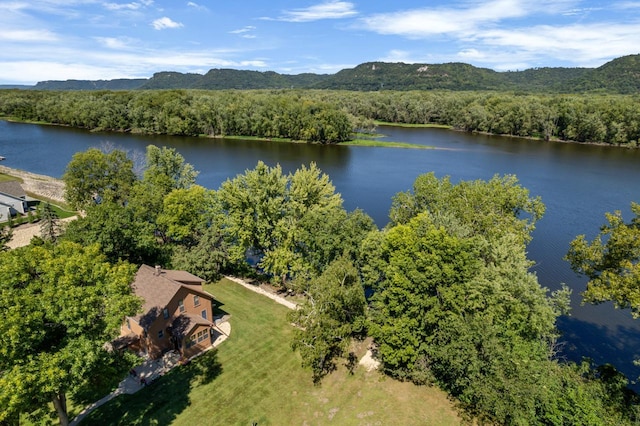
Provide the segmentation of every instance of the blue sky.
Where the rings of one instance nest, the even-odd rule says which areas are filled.
[[[332,73],[370,61],[425,63],[463,62],[500,71],[548,66],[597,67],[616,57],[640,53],[640,1],[516,0],[389,1],[279,0],[132,0],[0,0],[0,84],[33,84],[40,80],[97,79],[151,77],[154,72],[171,71],[205,73],[212,68],[248,69],[293,74],[305,72]]]

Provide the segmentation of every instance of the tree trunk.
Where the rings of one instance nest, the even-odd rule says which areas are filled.
[[[64,393],[60,393],[53,396],[52,400],[55,408],[58,414],[59,420],[61,426],[68,426],[69,422],[67,410],[66,397]]]

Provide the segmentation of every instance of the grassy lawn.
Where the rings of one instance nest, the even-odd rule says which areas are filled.
[[[286,321],[287,308],[227,280],[206,287],[221,304],[220,309],[231,316],[231,335],[219,348],[197,359],[187,366],[178,368],[135,394],[120,396],[93,412],[82,424],[116,424],[139,425],[155,424],[198,425],[250,425],[256,421],[258,425],[315,424],[363,425],[367,424],[432,425],[452,425],[461,424],[453,406],[444,393],[435,388],[419,387],[389,379],[376,372],[368,373],[359,367],[352,376],[342,367],[328,377],[318,386],[313,385],[310,371],[301,369],[299,355],[290,349],[292,326]]]

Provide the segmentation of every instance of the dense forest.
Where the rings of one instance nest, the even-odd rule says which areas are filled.
[[[117,353],[105,355],[101,342],[116,331],[123,314],[134,311],[137,305],[125,288],[140,263],[183,269],[214,282],[223,273],[258,277],[300,294],[303,300],[289,318],[294,325],[291,342],[315,382],[322,382],[348,354],[352,339],[373,338],[383,372],[394,378],[426,385],[436,384],[458,400],[463,411],[478,424],[611,425],[633,424],[637,419],[637,396],[626,388],[628,380],[610,365],[575,364],[558,359],[556,319],[567,312],[569,292],[566,287],[550,295],[529,270],[526,248],[538,220],[544,215],[545,205],[510,175],[454,184],[446,177],[438,180],[432,173],[419,176],[411,189],[393,197],[389,224],[380,230],[362,210],[347,212],[329,177],[313,163],[286,175],[279,166],[270,167],[261,163],[212,190],[194,184],[198,172],[173,149],[148,146],[143,173],[136,174],[134,161],[122,150],[101,151],[94,148],[75,154],[64,173],[67,203],[86,213],[58,233],[44,234],[27,247],[0,253],[0,307],[15,313],[0,324],[0,385],[0,422],[11,422],[20,413],[34,412],[53,397],[64,417],[64,399],[93,384],[85,379],[93,372],[107,371]],[[595,275],[602,267],[590,262],[602,248],[586,247],[578,237],[571,255],[577,269]],[[639,245],[625,236],[633,232],[618,222],[611,248],[620,262],[638,255],[628,250]],[[31,305],[42,298],[47,308],[41,315]],[[85,292],[93,297],[90,305],[79,303]],[[88,274],[98,281],[95,288],[85,281]],[[259,260],[256,268],[250,264],[248,254]],[[599,291],[599,300],[611,298]]]
[[[597,68],[557,68],[546,67],[515,71],[500,72],[463,63],[429,64],[414,64],[375,62],[363,63],[351,69],[344,69],[332,75],[306,73],[295,75],[280,74],[272,71],[265,72],[228,69],[212,69],[204,75],[191,73],[167,72],[158,72],[148,79],[137,79],[42,81],[33,86],[21,87],[26,89],[47,90],[103,90],[166,89],[205,89],[209,90],[230,89],[320,89],[370,91],[393,90],[445,90],[466,91],[470,90],[517,91],[536,93],[572,93],[595,92],[633,94],[640,90],[640,55],[630,55],[615,59]]]
[[[301,90],[208,91],[200,90],[103,91],[38,91],[0,90],[0,116],[21,120],[58,124],[97,130],[153,134],[225,136],[251,136],[263,138],[279,138],[326,143],[339,143],[353,138],[353,131],[373,131],[376,122],[444,125],[458,130],[543,139],[607,144],[619,146],[636,147],[640,138],[640,98],[629,95],[555,95],[484,92],[408,91],[361,92],[351,91]]]

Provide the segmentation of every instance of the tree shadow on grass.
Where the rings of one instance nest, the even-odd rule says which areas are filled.
[[[183,366],[176,367],[168,373],[152,382],[146,387],[131,395],[121,395],[89,414],[83,421],[82,425],[130,425],[169,424],[190,405],[190,394],[193,388],[209,383],[222,373],[222,367],[217,358],[217,349],[212,349]]]

